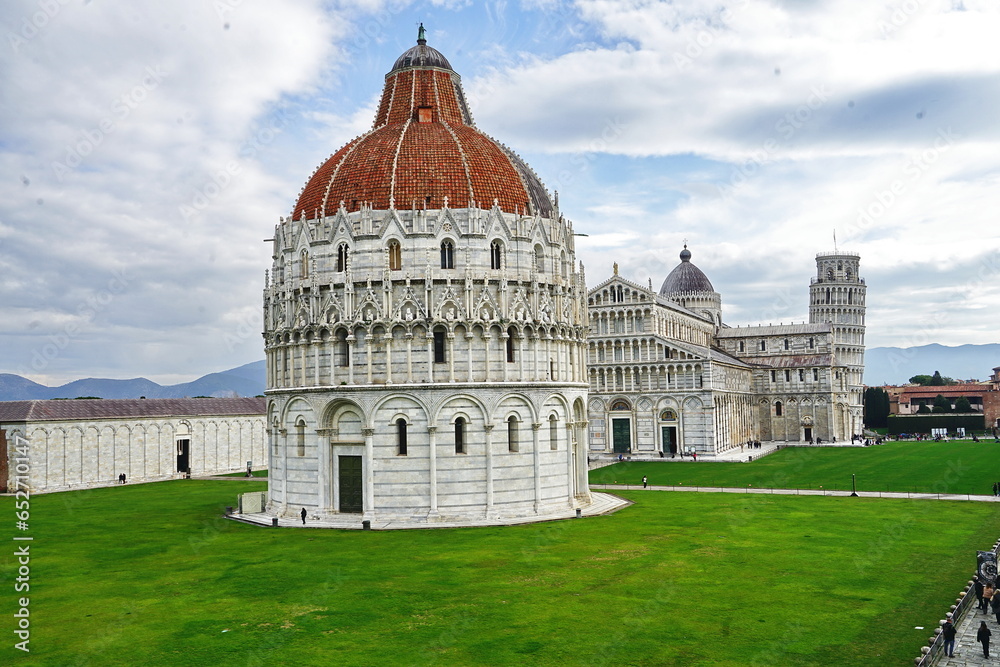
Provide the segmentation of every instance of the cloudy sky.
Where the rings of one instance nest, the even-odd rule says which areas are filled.
[[[816,253],[837,248],[860,252],[868,290],[868,345],[997,343],[1000,326],[1000,60],[996,53],[1000,6],[995,0],[752,0],[449,2],[198,0],[103,2],[84,0],[6,0],[0,8],[0,370],[52,385],[89,376],[180,382],[262,358],[260,306],[271,233],[315,168],[339,146],[370,127],[385,73],[399,54],[414,43],[418,22],[461,74],[478,127],[516,149],[560,197],[561,208],[585,237],[577,245],[591,286],[608,277],[616,260],[624,277],[659,288],[687,238],[694,260],[723,295],[725,320],[731,324],[803,321]]]

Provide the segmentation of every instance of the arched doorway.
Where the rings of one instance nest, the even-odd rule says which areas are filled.
[[[661,451],[664,456],[668,455],[673,459],[679,451],[678,438],[678,424],[677,413],[671,409],[664,409],[660,414]]]
[[[627,401],[623,400],[618,400],[613,403],[611,407],[612,414],[611,419],[613,452],[621,454],[631,452],[631,419],[630,415],[621,414],[626,412],[631,413],[631,407]],[[619,415],[614,414],[615,412],[619,413]]]

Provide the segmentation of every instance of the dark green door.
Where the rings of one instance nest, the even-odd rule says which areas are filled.
[[[339,504],[340,512],[355,513],[363,513],[363,490],[362,457],[358,456],[339,456]]]
[[[677,451],[676,434],[676,427],[668,426],[661,426],[662,444],[662,451],[667,454],[675,455]]]
[[[628,453],[630,449],[631,444],[630,423],[630,419],[622,419],[612,419],[613,445],[613,449],[614,453]]]

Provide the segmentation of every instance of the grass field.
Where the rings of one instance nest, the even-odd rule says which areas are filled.
[[[219,515],[238,493],[265,487],[257,482],[186,480],[36,496],[31,503],[31,655],[14,651],[12,635],[0,650],[0,664],[61,665],[697,665],[908,665],[930,632],[945,611],[974,568],[976,549],[988,548],[1000,531],[1000,507],[979,503],[807,497],[745,496],[634,491],[623,494],[636,504],[611,516],[514,527],[377,532],[257,528],[224,520]],[[5,588],[10,592],[15,563],[8,548],[2,559]],[[6,497],[0,504],[13,523],[13,498]]]
[[[665,485],[785,488],[816,488],[850,490],[854,472],[859,491],[935,492],[992,495],[992,484],[1000,480],[1000,444],[989,442],[954,441],[950,442],[895,442],[867,448],[822,448],[794,447],[781,450],[751,463],[700,462],[624,462],[591,471],[590,482],[598,484],[640,484],[645,474],[652,485]]]

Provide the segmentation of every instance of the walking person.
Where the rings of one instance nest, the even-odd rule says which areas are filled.
[[[986,583],[983,589],[981,610],[988,614],[990,613],[991,604],[995,591],[991,583]]]
[[[991,601],[991,609],[995,616],[997,620],[998,624],[1000,624],[1000,595],[995,591]]]
[[[988,628],[985,620],[982,621],[977,633],[977,641],[982,644],[984,658],[989,659],[989,644],[991,632]]]
[[[949,617],[942,627],[942,633],[944,640],[944,652],[947,657],[954,657],[955,640],[957,632],[957,630]]]
[[[301,510],[300,514],[303,525],[305,525],[306,521],[307,514],[307,510],[303,507]]]
[[[982,597],[984,588],[983,583],[976,574],[973,579],[974,583],[973,588],[977,601],[977,608],[982,609]]]
[[[647,488],[647,476],[644,475],[642,479],[643,489]]]

